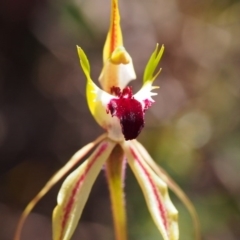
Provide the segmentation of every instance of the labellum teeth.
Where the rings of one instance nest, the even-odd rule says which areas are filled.
[[[125,140],[131,140],[136,138],[139,134],[144,126],[144,112],[142,106],[142,104],[134,98],[132,93],[132,89],[129,87],[124,88],[122,92],[119,87],[113,87],[111,90],[112,94],[116,95],[117,98],[113,98],[108,105],[108,110],[111,114],[113,118],[115,116],[119,118],[122,129],[122,132],[125,138]]]

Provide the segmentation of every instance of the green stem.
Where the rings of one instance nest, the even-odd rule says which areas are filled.
[[[127,240],[126,219],[125,201],[123,188],[124,186],[124,155],[122,150],[120,146],[118,144],[113,150],[109,158],[106,163],[106,172],[108,183],[109,188],[112,207],[114,226],[116,238],[116,240]]]

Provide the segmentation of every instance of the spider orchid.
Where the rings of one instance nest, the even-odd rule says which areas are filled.
[[[168,194],[167,185],[175,192],[188,208],[195,222],[195,226],[198,231],[195,211],[190,202],[177,185],[171,179],[164,170],[157,166],[145,149],[136,139],[144,126],[144,117],[146,110],[155,102],[151,97],[157,94],[151,91],[159,87],[151,86],[161,70],[155,71],[163,54],[164,48],[157,45],[146,66],[143,79],[143,86],[136,94],[132,93],[131,87],[127,86],[130,81],[136,78],[131,58],[123,45],[118,4],[118,0],[112,0],[111,17],[110,27],[103,52],[103,68],[99,78],[101,89],[91,80],[89,62],[83,50],[77,46],[80,63],[87,80],[87,101],[91,113],[101,127],[107,132],[81,149],[68,161],[66,165],[55,174],[33,200],[29,204],[21,216],[14,240],[19,240],[22,227],[29,213],[41,198],[48,192],[50,188],[73,168],[88,153],[94,148],[93,154],[77,168],[67,176],[59,192],[57,199],[57,205],[53,212],[53,240],[69,240],[73,235],[93,185],[103,166],[105,170],[110,193],[116,240],[127,240],[125,206],[123,189],[125,160],[132,170],[142,190],[148,208],[153,220],[164,240],[179,240],[178,219],[178,213],[171,201]]]

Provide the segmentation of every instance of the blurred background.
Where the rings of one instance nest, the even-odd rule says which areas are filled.
[[[161,86],[155,99],[156,103],[146,113],[146,125],[139,138],[152,156],[172,177],[182,188],[193,202],[199,214],[204,240],[240,240],[240,65],[240,0],[235,0],[120,0],[120,6],[125,46],[132,57],[138,79],[132,83],[135,92],[140,88],[145,65],[157,42],[165,45],[166,49],[161,64],[163,70],[156,83]],[[77,43],[83,48],[90,60],[93,79],[97,80],[102,67],[102,50],[109,24],[110,0],[62,0],[56,1],[18,0],[1,1],[0,9],[0,240],[12,240],[17,221],[23,208],[41,188],[54,172],[66,163],[73,153],[103,132],[91,116],[86,104],[85,93],[86,80],[80,68],[76,48]],[[95,184],[79,225],[73,239],[92,240],[100,239],[109,240],[114,238],[111,214],[111,209],[105,177],[103,172]],[[149,214],[140,189],[130,170],[127,169],[126,188],[129,240],[153,240],[161,238]],[[51,240],[51,212],[56,203],[56,195],[62,183],[58,183],[41,201],[30,216],[23,230],[22,240]],[[182,203],[171,193],[172,200],[180,212],[180,240],[193,240],[193,228],[190,217]]]

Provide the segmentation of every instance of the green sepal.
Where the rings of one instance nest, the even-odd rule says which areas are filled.
[[[78,45],[77,47],[77,51],[80,59],[80,63],[85,75],[86,75],[87,79],[88,81],[90,77],[90,65],[87,57],[83,50]]]
[[[161,58],[164,51],[164,45],[161,46],[160,51],[159,48],[159,44],[157,44],[155,49],[150,58],[147,64],[144,72],[143,83],[147,83],[145,82],[149,81],[153,82],[159,74],[161,70],[160,68],[154,76],[154,73],[156,71],[156,67],[157,67],[159,63]]]

